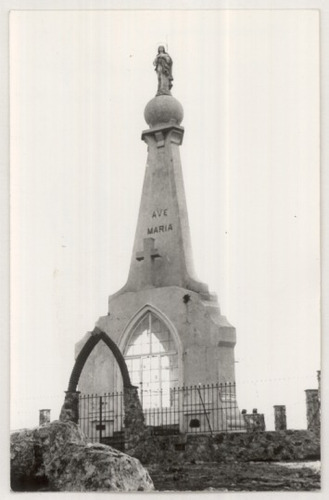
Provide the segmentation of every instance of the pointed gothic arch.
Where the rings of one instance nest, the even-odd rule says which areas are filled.
[[[76,392],[80,376],[86,362],[90,354],[98,343],[102,340],[112,352],[118,364],[122,377],[124,388],[130,388],[134,387],[131,383],[127,366],[124,358],[116,343],[104,332],[97,327],[96,326],[89,338],[81,350],[76,359],[69,381],[68,392]]]
[[[143,317],[148,312],[152,313],[159,318],[159,320],[163,322],[171,333],[174,339],[175,343],[177,347],[179,358],[181,358],[182,354],[182,346],[180,338],[176,329],[174,325],[171,321],[161,310],[154,306],[148,303],[142,307],[131,317],[124,330],[118,343],[120,349],[122,353],[123,353],[127,344],[128,340],[131,335],[133,330],[136,325]]]
[[[144,410],[155,408],[168,408],[172,403],[172,390],[182,384],[182,352],[181,343],[177,332],[170,320],[160,311],[147,303],[131,318],[120,339],[120,348],[126,362],[132,382],[137,388]]]
[[[143,410],[139,399],[136,387],[131,384],[129,373],[123,356],[120,350],[114,341],[103,331],[96,326],[85,344],[78,355],[71,374],[67,391],[66,392],[64,401],[59,418],[62,421],[71,421],[78,424],[79,420],[79,393],[77,389],[80,376],[86,362],[90,354],[98,343],[102,340],[112,352],[119,366],[122,375],[124,390],[124,427],[127,449],[133,448],[144,435],[145,431]]]

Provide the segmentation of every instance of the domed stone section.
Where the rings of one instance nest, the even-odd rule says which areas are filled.
[[[178,100],[173,97],[169,95],[160,95],[155,97],[150,101],[148,103],[145,108],[144,115],[146,121],[150,128],[153,128],[158,126],[171,124],[180,125],[183,119],[184,114],[182,105]]]

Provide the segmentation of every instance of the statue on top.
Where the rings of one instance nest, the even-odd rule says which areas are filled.
[[[159,46],[157,55],[153,63],[158,76],[158,84],[157,95],[171,95],[170,89],[172,88],[172,83],[173,79],[172,74],[172,60],[169,54],[165,50],[164,46]]]

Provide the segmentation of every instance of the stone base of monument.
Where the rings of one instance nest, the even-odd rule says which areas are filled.
[[[106,445],[90,443],[74,422],[65,422],[55,421],[33,429],[25,429],[11,434],[11,487],[13,491],[150,491],[154,489],[152,481],[148,473],[138,460]]]

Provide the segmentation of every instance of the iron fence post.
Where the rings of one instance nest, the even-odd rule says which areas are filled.
[[[141,405],[143,409],[143,384],[144,383],[140,382],[140,395]]]
[[[102,442],[102,408],[103,400],[102,396],[100,396],[99,401],[99,442]]]

